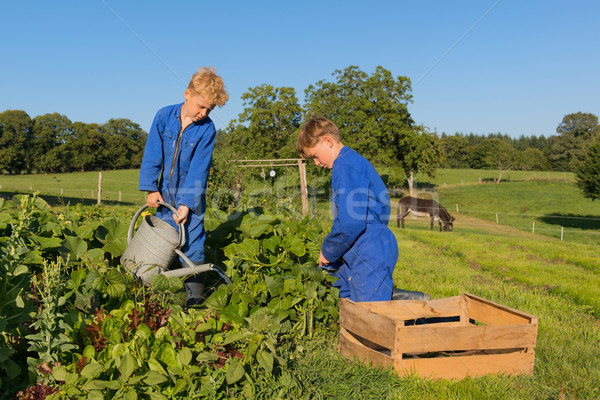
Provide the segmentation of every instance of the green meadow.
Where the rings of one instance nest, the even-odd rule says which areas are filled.
[[[572,174],[538,172],[509,172],[499,186],[494,183],[495,171],[441,170],[435,180],[417,177],[417,189],[420,196],[437,198],[456,218],[453,232],[430,231],[428,219],[407,217],[405,229],[396,228],[395,206],[390,225],[398,240],[400,255],[394,274],[395,286],[404,289],[426,291],[435,299],[454,296],[464,292],[471,293],[536,316],[539,320],[534,371],[532,375],[515,376],[493,375],[456,381],[419,379],[415,376],[400,378],[392,371],[364,365],[357,361],[346,360],[337,354],[336,337],[307,340],[302,352],[293,354],[286,367],[300,377],[315,399],[593,399],[600,398],[600,271],[600,204],[584,198],[575,185]],[[30,186],[48,198],[62,199],[58,204],[66,204],[84,200],[93,204],[92,190],[97,189],[98,172],[77,174],[0,177],[0,194],[7,196],[19,191],[28,192]],[[103,192],[121,192],[122,200],[127,206],[143,204],[143,195],[137,191],[137,171],[108,171],[103,173]],[[331,221],[324,201],[319,203],[317,215],[327,224]]]

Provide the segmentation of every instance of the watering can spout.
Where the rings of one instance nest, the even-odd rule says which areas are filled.
[[[227,275],[218,267],[210,263],[194,265],[193,264],[186,267],[179,268],[162,272],[162,275],[169,277],[177,277],[181,278],[187,276],[198,274],[210,271],[213,271],[219,274],[227,284],[231,284],[231,282]]]

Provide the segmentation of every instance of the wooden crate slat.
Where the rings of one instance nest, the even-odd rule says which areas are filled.
[[[469,317],[484,324],[489,325],[516,324],[528,324],[532,323],[537,324],[537,317],[522,312],[514,309],[482,298],[471,294],[465,294],[467,300],[469,312]]]
[[[523,325],[466,326],[438,327],[433,324],[427,325],[398,327],[395,336],[395,346],[393,350],[393,354],[408,353],[419,353],[443,351],[526,348],[535,347],[537,332],[537,327],[530,325]]]
[[[338,347],[340,354],[350,359],[355,357],[364,362],[386,367],[394,365],[394,360],[390,357],[380,352],[367,347],[361,344],[358,340],[353,337],[342,327],[340,330],[340,335]]]
[[[391,349],[394,344],[395,321],[382,314],[371,312],[362,307],[360,303],[356,303],[348,299],[340,299],[340,325],[346,329],[375,343],[386,348]]]
[[[399,320],[411,320],[421,318],[459,316],[461,311],[460,304],[461,296],[455,296],[450,298],[438,299],[429,301],[413,300],[367,302],[357,303],[361,308],[376,313],[383,314],[392,319]]]
[[[450,357],[425,359],[395,360],[394,366],[399,375],[404,376],[409,375],[416,371],[417,375],[424,378],[462,379],[468,376],[481,376],[489,374],[503,373],[510,374],[532,374],[534,366],[534,352],[522,353],[480,355],[476,355],[460,357]]]

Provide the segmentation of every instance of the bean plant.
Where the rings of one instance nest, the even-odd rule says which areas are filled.
[[[0,255],[2,261],[0,317],[0,371],[7,398],[87,399],[140,398],[150,399],[227,398],[303,398],[307,394],[302,382],[287,367],[288,360],[301,349],[302,338],[329,335],[337,319],[337,294],[331,287],[333,279],[315,265],[324,231],[317,222],[265,214],[259,209],[229,214],[216,210],[208,210],[206,216],[206,260],[221,267],[232,281],[226,285],[218,275],[205,274],[212,288],[205,303],[187,310],[182,303],[182,279],[157,276],[148,288],[126,273],[118,260],[126,247],[127,217],[93,208],[72,207],[54,210],[36,196],[0,204]],[[10,380],[21,375],[20,384]]]

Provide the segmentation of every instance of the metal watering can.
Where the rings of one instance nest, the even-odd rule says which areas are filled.
[[[197,265],[187,258],[180,249],[185,245],[185,230],[182,223],[178,224],[178,230],[156,216],[146,214],[134,237],[133,232],[136,223],[141,214],[149,206],[143,205],[134,215],[129,226],[127,237],[128,246],[120,259],[121,263],[133,277],[150,287],[151,278],[158,273],[168,277],[182,277],[212,271],[216,271],[228,284],[232,283],[225,273],[212,263]],[[170,270],[169,268],[178,254],[188,266]],[[168,208],[178,216],[177,210],[169,204],[161,202],[157,203]]]

